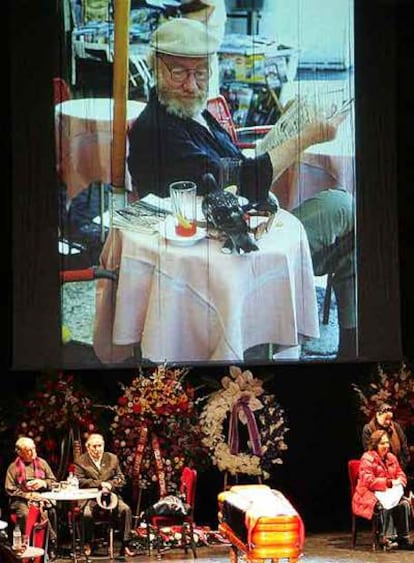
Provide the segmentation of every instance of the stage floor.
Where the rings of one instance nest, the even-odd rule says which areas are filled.
[[[405,551],[381,552],[371,552],[370,533],[361,533],[355,550],[351,548],[351,533],[330,533],[328,534],[308,534],[305,544],[304,554],[300,563],[340,563],[344,562],[361,563],[404,563],[413,562],[413,552]],[[230,561],[228,547],[223,545],[210,547],[200,546],[197,550],[197,563],[226,563]],[[194,560],[190,552],[186,556],[182,550],[172,550],[164,553],[161,560],[164,563],[175,563],[182,561]],[[151,556],[144,554],[125,560],[131,563],[140,563],[157,560],[156,553]],[[109,563],[110,559],[100,556],[91,556],[92,561],[99,563]],[[69,561],[68,559],[58,559],[56,563],[63,563]],[[239,557],[240,563],[245,563],[244,557]],[[288,563],[284,559],[282,563]]]

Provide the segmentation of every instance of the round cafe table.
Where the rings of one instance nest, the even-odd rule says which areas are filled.
[[[243,361],[245,350],[262,343],[276,343],[286,348],[298,349],[300,335],[319,337],[318,315],[313,271],[307,236],[303,226],[295,216],[282,209],[276,214],[271,230],[257,242],[259,251],[243,255],[221,253],[222,242],[207,237],[190,246],[177,245],[177,239],[167,239],[159,232],[148,234],[122,228],[111,228],[101,255],[101,267],[119,271],[117,285],[99,279],[96,291],[96,311],[94,335],[94,351],[102,363],[121,362],[134,355],[134,346],[140,343],[143,357],[153,362],[224,362]]]
[[[99,492],[99,488],[88,488],[84,489],[64,489],[53,491],[48,491],[41,494],[42,498],[59,502],[80,502],[80,512],[82,513],[88,500],[96,499]],[[75,563],[80,559],[77,557],[76,542],[76,526],[72,524],[72,561]]]
[[[100,217],[102,234],[104,230],[103,204],[104,184],[112,184],[112,155],[114,102],[112,98],[80,98],[67,100],[55,105],[55,112],[56,163],[59,176],[66,187],[67,206],[71,200],[83,190],[93,183],[98,183],[100,187]],[[127,100],[125,131],[129,128],[145,107],[147,103],[131,100]],[[125,175],[125,189],[131,189],[131,182],[127,169]]]
[[[43,556],[45,552],[43,548],[35,547],[31,546],[27,546],[25,550],[21,553],[16,553],[16,557],[19,559],[32,559]]]

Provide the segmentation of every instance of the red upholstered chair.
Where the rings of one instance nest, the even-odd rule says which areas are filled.
[[[354,494],[358,479],[359,475],[360,459],[352,459],[348,461],[348,473],[349,479],[350,489],[351,503]],[[377,547],[378,543],[378,539],[377,522],[375,515],[371,521],[371,534],[372,550],[375,551]],[[352,524],[352,546],[354,549],[356,545],[357,535],[357,527],[358,521],[363,519],[359,517],[354,514],[351,506]]]
[[[158,559],[161,556],[162,528],[175,526],[180,527],[181,533],[181,544],[186,554],[190,546],[195,559],[197,557],[194,539],[194,510],[196,489],[197,477],[197,472],[194,468],[184,467],[181,475],[179,491],[180,495],[188,506],[188,513],[185,515],[151,515],[147,517],[148,533],[148,539],[151,527],[155,529],[156,537],[156,546]]]

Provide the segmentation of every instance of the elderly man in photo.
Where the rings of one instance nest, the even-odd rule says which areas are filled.
[[[98,488],[105,493],[118,495],[118,502],[112,512],[118,521],[121,537],[120,557],[135,555],[128,547],[130,536],[132,516],[130,507],[120,498],[120,492],[127,482],[121,470],[118,457],[114,454],[104,451],[105,445],[103,436],[97,433],[89,435],[86,444],[86,452],[77,458],[75,462],[75,473],[79,481],[79,488]],[[91,552],[91,542],[93,538],[93,524],[94,516],[101,508],[96,500],[90,500],[85,507],[84,511],[85,553],[88,557]]]
[[[169,183],[185,179],[196,182],[198,195],[204,195],[203,176],[209,171],[218,181],[222,157],[234,157],[241,160],[240,177],[240,194],[253,202],[266,201],[276,181],[286,169],[299,159],[302,151],[314,144],[334,139],[344,114],[305,125],[300,133],[255,158],[247,158],[233,142],[227,133],[206,109],[211,68],[211,58],[217,52],[218,44],[216,35],[210,32],[208,25],[186,18],[179,18],[162,23],[152,36],[150,65],[153,71],[155,86],[146,107],[135,122],[129,134],[129,145],[128,167],[140,198],[151,192],[163,197],[169,196]],[[333,272],[333,285],[337,303],[340,332],[339,357],[354,357],[356,344],[355,277],[353,250],[354,205],[352,196],[342,188],[321,191],[292,211],[305,227],[309,241],[315,276]]]
[[[16,458],[8,467],[5,480],[5,491],[9,499],[9,505],[11,513],[16,515],[18,525],[22,533],[25,534],[30,503],[46,509],[49,521],[50,547],[49,558],[54,560],[56,547],[56,512],[53,503],[44,500],[40,493],[51,489],[57,479],[47,461],[37,455],[36,446],[33,440],[28,437],[19,437],[15,444]]]
[[[344,114],[305,125],[301,133],[255,158],[247,158],[233,142],[227,133],[206,109],[210,71],[210,59],[218,51],[217,37],[209,31],[209,27],[195,20],[180,18],[162,23],[152,36],[150,65],[153,70],[155,85],[147,105],[135,122],[129,134],[129,146],[128,167],[140,198],[151,192],[163,197],[169,196],[168,184],[180,180],[190,180],[196,183],[198,196],[204,194],[203,176],[209,171],[218,181],[220,175],[221,157],[234,157],[241,160],[240,179],[240,194],[253,202],[267,200],[269,192],[282,173],[299,158],[302,151],[314,144],[334,139]],[[352,195],[339,187],[322,191],[305,201],[292,211],[305,227],[309,242],[315,276],[333,272],[333,286],[338,307],[339,332],[340,332],[338,357],[354,357],[356,353],[356,321],[355,272],[353,248],[354,208]]]

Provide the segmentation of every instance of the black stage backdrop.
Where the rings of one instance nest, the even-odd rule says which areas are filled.
[[[10,13],[11,112],[6,117],[6,125],[13,125],[11,151],[6,154],[6,166],[13,158],[12,175],[3,183],[3,196],[10,204],[12,194],[14,202],[13,233],[11,237],[11,206],[5,205],[2,270],[3,286],[3,325],[1,405],[33,391],[38,372],[12,370],[12,357],[18,358],[20,366],[53,365],[59,359],[58,266],[54,217],[56,202],[51,188],[54,184],[52,152],[44,149],[52,143],[53,124],[44,92],[52,99],[51,82],[53,64],[47,36],[55,33],[52,2],[14,0]],[[356,77],[367,88],[359,103],[365,117],[360,123],[363,151],[359,151],[361,179],[365,179],[360,208],[373,218],[365,231],[361,229],[362,259],[359,271],[364,283],[360,297],[367,305],[361,315],[363,326],[363,348],[367,357],[375,353],[377,359],[382,361],[381,350],[397,350],[399,334],[398,308],[387,318],[382,307],[385,282],[388,300],[396,301],[400,284],[403,353],[406,358],[413,358],[414,340],[411,326],[414,313],[411,268],[414,253],[412,188],[413,184],[412,104],[410,82],[412,67],[412,33],[408,2],[356,0],[357,61],[363,71]],[[286,492],[303,515],[309,531],[349,529],[349,501],[345,461],[360,453],[360,425],[353,394],[350,385],[364,380],[375,366],[371,361],[350,364],[285,366],[252,369],[258,376],[271,370],[274,375],[272,386],[283,407],[287,410],[291,429],[287,437],[289,448],[284,463],[275,474],[273,485]],[[214,521],[216,510],[213,494],[220,489],[220,477],[213,472],[202,476],[199,489],[198,520]],[[115,393],[116,381],[130,378],[130,372],[105,372],[78,373],[92,389],[99,388],[110,398]],[[1,441],[0,478],[3,483],[5,466],[12,457],[12,438],[3,436]],[[397,259],[396,217],[393,212],[395,202],[382,203],[382,195],[391,190],[399,202],[399,240],[400,266]],[[382,116],[381,135],[372,120],[378,111]],[[374,265],[367,258],[380,252],[384,258]],[[211,375],[222,375],[222,368],[205,369]],[[367,332],[369,317],[374,318],[374,326]],[[387,282],[387,272],[395,275]],[[12,263],[14,270],[13,281],[10,273]],[[12,308],[15,321],[12,333]],[[7,251],[13,247],[13,259]]]

